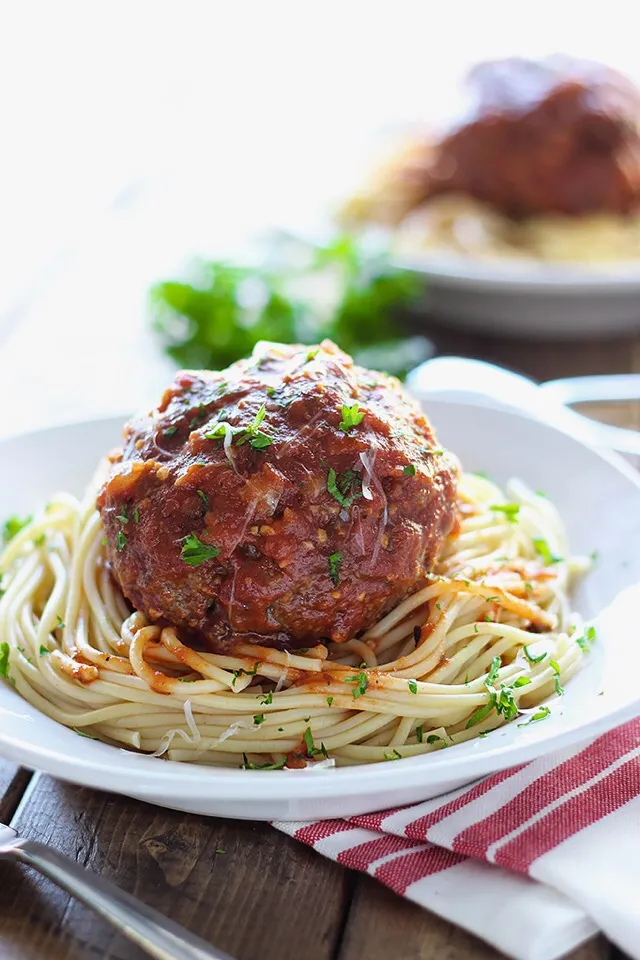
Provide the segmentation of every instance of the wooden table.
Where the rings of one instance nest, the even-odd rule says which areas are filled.
[[[167,811],[123,798],[63,784],[46,775],[32,775],[0,760],[0,820],[11,823],[27,835],[50,844],[115,882],[240,960],[442,960],[490,960],[499,956],[492,948],[393,894],[373,879],[345,870],[264,824],[213,819]],[[111,932],[104,923],[42,878],[12,864],[0,864],[0,959],[11,960],[139,960],[144,954]],[[462,353],[498,362],[540,379],[591,373],[640,372],[640,338],[581,344],[528,344],[439,332],[433,336],[442,352]],[[599,938],[572,954],[573,960],[622,960],[617,949]],[[640,402],[608,409],[608,417],[618,424],[640,427]]]

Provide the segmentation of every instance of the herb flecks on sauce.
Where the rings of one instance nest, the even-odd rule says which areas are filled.
[[[356,427],[361,423],[365,415],[365,411],[360,411],[358,401],[351,405],[343,404],[341,409],[342,419],[339,425],[339,429],[347,433],[351,428]]]
[[[220,552],[219,548],[204,543],[193,533],[182,538],[181,557],[184,563],[194,567],[199,566],[208,560],[216,558]]]
[[[329,493],[340,505],[346,508],[350,507],[354,501],[362,496],[362,481],[360,476],[356,471],[348,470],[339,477],[335,470],[330,467],[328,471],[326,487]]]

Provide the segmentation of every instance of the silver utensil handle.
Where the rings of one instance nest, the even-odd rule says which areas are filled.
[[[151,956],[160,960],[234,960],[228,955],[215,949],[177,924],[170,920],[105,879],[84,868],[53,850],[35,841],[23,840],[16,844],[14,852],[17,859],[35,869],[91,908],[121,933],[137,944]]]

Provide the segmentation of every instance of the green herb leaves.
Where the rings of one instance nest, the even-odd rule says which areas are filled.
[[[8,678],[9,674],[9,654],[10,650],[8,642],[2,642],[0,645],[0,677]]]
[[[529,650],[527,645],[523,645],[523,651],[525,656],[529,663],[534,664],[538,663],[542,661],[546,658],[547,654],[548,653],[544,652],[537,656],[532,655]]]
[[[417,695],[418,690],[417,683],[415,679],[409,679],[408,682],[408,687],[410,692]]]
[[[561,562],[563,558],[555,555],[552,552],[547,541],[542,538],[533,538],[532,542],[537,552],[543,561],[545,566],[549,566]]]
[[[310,758],[321,754],[326,759],[328,759],[328,753],[324,744],[322,742],[319,748],[315,746],[312,734],[310,727],[307,727],[304,732],[303,738],[306,746],[307,754]]]
[[[332,554],[328,556],[329,571],[329,575],[334,585],[338,586],[340,583],[340,568],[343,561],[343,555],[340,551]]]
[[[422,295],[421,283],[413,274],[393,267],[384,252],[345,236],[339,236],[318,251],[301,273],[298,257],[265,265],[249,266],[221,261],[198,263],[197,282],[168,281],[155,286],[150,295],[153,324],[166,350],[178,364],[187,369],[220,369],[249,354],[258,341],[317,344],[327,336],[353,355],[359,364],[401,375],[431,355],[432,347],[424,337],[407,338],[397,324],[405,309]],[[330,282],[335,289],[335,309],[328,312],[315,294],[319,283]],[[309,349],[302,357],[314,353]]]
[[[355,676],[345,677],[345,681],[351,683],[356,683],[357,687],[353,692],[353,698],[356,699],[365,693],[368,687],[368,678],[366,672],[362,671]]]
[[[182,546],[181,551],[181,558],[183,562],[191,566],[197,567],[208,560],[213,559],[219,555],[221,549],[204,543],[193,533],[181,539]]]
[[[592,626],[587,627],[582,635],[576,638],[576,642],[583,652],[589,652],[593,643],[596,641],[596,629]]]
[[[209,501],[207,496],[203,490],[197,489],[197,494],[201,500],[204,506],[207,511],[209,510]]]
[[[520,509],[520,505],[516,503],[508,503],[504,504],[497,504],[491,505],[490,510],[497,512],[503,513],[508,520],[513,523],[517,521]]]
[[[362,496],[362,484],[360,475],[355,471],[351,470],[347,470],[342,476],[338,476],[333,468],[328,468],[327,483],[327,491],[342,507],[349,508],[354,501]]]
[[[492,691],[489,695],[486,704],[482,705],[475,710],[468,719],[464,729],[468,729],[484,720],[492,711],[496,705],[497,699],[497,694]]]
[[[485,681],[485,685],[488,687],[492,687],[498,677],[501,664],[501,660],[499,656],[495,656],[492,660],[489,672]]]
[[[122,552],[125,548],[128,541],[128,538],[125,533],[121,530],[119,530],[116,537],[116,548],[118,552]]]
[[[2,539],[4,545],[8,544],[19,532],[31,522],[33,518],[31,515],[24,518],[20,518],[16,515],[13,515],[6,520],[2,529]]]
[[[283,768],[287,762],[287,757],[285,756],[279,761],[275,763],[256,764],[248,761],[246,753],[243,753],[243,763],[240,765],[241,769],[252,770],[278,770]]]
[[[403,476],[415,476],[417,471],[416,467],[412,464],[404,465],[403,472]]]
[[[526,721],[517,725],[520,727],[524,727],[536,722],[546,719],[551,713],[550,709],[546,706],[542,706],[533,714],[529,716]]]
[[[266,407],[263,403],[251,423],[247,427],[233,426],[225,420],[215,421],[205,435],[206,440],[224,439],[225,447],[232,443],[236,446],[241,446],[248,442],[253,449],[260,450],[264,449],[273,443],[273,438],[259,429],[266,415]],[[226,440],[229,435],[230,443]]]
[[[554,675],[554,683],[556,692],[558,696],[563,695],[565,691],[560,682],[559,678],[561,673],[561,669],[558,663],[554,660],[550,660],[549,665],[553,671]]]
[[[350,406],[346,404],[343,404],[341,409],[342,419],[339,425],[339,429],[347,433],[352,427],[357,427],[362,421],[365,415],[365,411],[360,411],[358,402],[356,402]]]

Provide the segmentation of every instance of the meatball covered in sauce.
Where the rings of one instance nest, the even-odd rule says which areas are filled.
[[[395,379],[361,368],[327,340],[318,348],[260,343],[252,356],[220,372],[180,371],[154,411],[126,425],[123,450],[116,455],[98,501],[114,576],[130,602],[153,620],[165,620],[220,651],[237,639],[294,649],[324,638],[344,642],[366,629],[424,582],[443,542],[456,523],[457,462],[439,447],[427,417]]]
[[[542,214],[578,215],[599,212],[627,215],[640,204],[640,93],[626,77],[601,64],[555,56],[541,62],[513,59],[479,64],[468,74],[468,112],[436,146],[427,164],[414,175],[422,178],[424,198],[441,193],[463,193],[487,204],[515,219]]]

